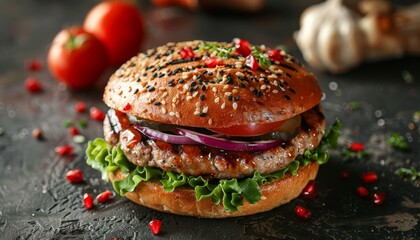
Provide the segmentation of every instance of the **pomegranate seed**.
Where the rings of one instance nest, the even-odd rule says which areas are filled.
[[[81,113],[85,112],[86,110],[86,104],[83,102],[77,102],[74,107],[76,112]]]
[[[282,56],[280,51],[279,49],[275,49],[273,50],[269,50],[268,53],[270,60],[276,61],[280,61],[282,60]]]
[[[309,210],[303,207],[298,205],[298,206],[295,207],[295,213],[299,218],[303,220],[307,220],[311,218],[312,216],[312,212]]]
[[[316,183],[314,180],[310,180],[303,190],[302,191],[301,195],[305,198],[310,199],[315,198],[317,194]]]
[[[214,57],[210,57],[206,59],[205,63],[208,68],[214,68],[219,65],[222,65],[223,64],[222,60],[218,59],[220,58]]]
[[[37,128],[35,129],[33,129],[32,134],[32,136],[36,139],[42,139],[43,135],[41,130]]]
[[[366,173],[362,173],[361,178],[364,183],[374,183],[376,182],[378,178],[376,173],[374,172],[364,172]]]
[[[250,68],[255,71],[256,69],[257,71],[259,67],[260,67],[258,62],[255,58],[254,56],[250,55],[249,56],[245,58],[247,59],[246,60],[245,65],[249,67]]]
[[[90,110],[90,117],[95,120],[99,121],[103,121],[105,118],[105,114],[99,109],[95,107],[91,107]]]
[[[104,203],[108,201],[109,201],[110,197],[111,199],[112,193],[108,190],[105,191],[99,194],[96,198],[99,203]]]
[[[87,193],[85,193],[83,197],[83,202],[86,209],[92,209],[94,207],[93,198],[91,194]]]
[[[348,148],[354,152],[357,152],[364,151],[364,144],[359,142],[355,142],[348,144]]]
[[[131,106],[128,102],[123,109],[124,111],[128,111],[131,110],[132,107]]]
[[[191,48],[189,47],[184,47],[180,50],[179,54],[180,54],[182,58],[187,59],[196,57],[195,56],[195,55]]]
[[[348,179],[350,177],[350,173],[346,170],[343,170],[340,175],[341,175],[341,178],[346,179]]]
[[[79,183],[83,181],[83,174],[81,170],[79,169],[73,169],[75,170],[71,170],[66,173],[66,179],[71,183]]]
[[[71,155],[73,155],[73,147],[68,145],[62,145],[64,146],[60,146],[56,148],[55,149],[56,154],[60,156]]]
[[[373,196],[373,201],[376,205],[380,205],[383,204],[385,197],[385,193],[383,192],[378,192],[380,193],[375,193]]]
[[[40,92],[44,89],[43,88],[39,81],[34,77],[28,77],[25,82],[26,90],[27,88],[28,92],[35,93]]]
[[[159,234],[162,224],[163,223],[159,220],[154,220],[150,221],[148,225],[152,232],[152,233],[156,235]]]
[[[38,59],[31,59],[33,60],[28,60],[26,63],[26,68],[30,71],[37,72],[42,70],[43,66],[42,61]]]
[[[251,49],[249,42],[247,40],[236,38],[234,38],[233,41],[234,47],[235,45],[236,51],[239,55],[240,54],[245,57],[249,56],[251,53],[252,52]]]
[[[367,189],[365,187],[361,186],[356,189],[359,196],[361,197],[365,197],[369,195],[369,193]]]
[[[80,135],[79,134],[79,132],[77,128],[73,126],[71,126],[70,128],[69,126],[69,131],[72,136]]]

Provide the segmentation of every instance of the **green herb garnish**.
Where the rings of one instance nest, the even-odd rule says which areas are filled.
[[[411,180],[411,181],[415,181],[418,178],[420,178],[420,171],[417,170],[413,167],[409,168],[400,168],[395,171],[395,174],[399,176],[409,176]]]
[[[66,120],[66,122],[65,120],[63,124],[65,128],[68,128],[73,125],[72,121],[70,120]]]
[[[345,148],[340,152],[342,157],[344,161],[355,159],[361,160],[365,159],[367,155],[366,151],[362,150],[363,151],[352,151],[351,149]]]
[[[400,150],[405,151],[409,149],[409,145],[408,144],[405,140],[403,136],[402,136],[397,133],[393,133],[389,135],[388,135],[386,140],[387,141],[385,142],[394,148],[398,150]]]
[[[349,109],[352,110],[357,110],[361,108],[361,106],[360,102],[355,101],[351,101],[350,103],[349,101]]]
[[[128,175],[124,180],[118,181],[114,181],[113,186],[116,191],[121,195],[133,191],[140,182],[151,180],[159,181],[162,185],[165,191],[172,192],[178,187],[192,187],[195,191],[196,199],[199,201],[210,197],[215,205],[222,204],[224,208],[230,211],[237,211],[239,207],[243,205],[243,199],[252,204],[260,200],[262,193],[259,185],[269,183],[279,179],[283,178],[288,174],[296,175],[300,166],[305,166],[312,162],[323,164],[327,162],[329,157],[328,151],[324,149],[327,146],[336,148],[338,144],[337,140],[339,135],[338,131],[340,124],[338,120],[333,125],[330,130],[327,130],[319,146],[315,149],[311,151],[307,150],[294,161],[284,168],[276,172],[263,175],[256,171],[252,177],[237,179],[226,179],[209,181],[200,176],[198,177],[188,176],[182,173],[168,172],[158,168],[136,166],[127,160],[119,145],[111,148],[105,140],[99,138],[89,142],[86,152],[88,165],[102,172],[102,178],[107,181],[109,173],[119,169]]]
[[[404,70],[401,74],[402,77],[405,83],[410,84],[414,82],[414,76],[408,71]]]
[[[220,58],[230,58],[233,53],[235,53],[236,48],[234,46],[230,47],[228,47],[220,45],[219,46],[217,42],[204,42],[204,41],[200,44],[199,49],[199,50],[204,51],[202,50],[207,50],[215,52],[217,52],[217,57]]]
[[[79,126],[82,128],[86,128],[88,124],[86,120],[84,119],[82,119],[78,121]]]
[[[253,47],[252,45],[252,56],[254,56],[257,60],[260,66],[260,67],[265,68],[269,68],[271,65],[272,64],[268,57],[262,52],[260,48],[254,45]]]

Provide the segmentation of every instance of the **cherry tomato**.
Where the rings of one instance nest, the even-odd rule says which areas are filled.
[[[109,59],[109,63],[113,66],[118,66],[122,64],[138,53],[143,42],[144,38],[144,23],[142,15],[139,9],[133,4],[122,1],[105,1],[92,8],[85,18],[84,24],[84,28],[93,34],[104,43],[108,53]]]
[[[254,124],[254,123],[243,125],[235,125],[230,127],[224,128],[208,128],[212,131],[223,134],[229,136],[255,136],[262,135],[266,133],[272,132],[277,129],[283,125],[285,121],[278,121],[280,122],[276,122],[261,124]]]
[[[71,87],[76,89],[89,87],[95,83],[103,73],[107,66],[107,56],[105,48],[101,42],[97,38],[80,27],[75,26],[64,29],[57,34],[54,39],[48,53],[48,66],[54,77]]]

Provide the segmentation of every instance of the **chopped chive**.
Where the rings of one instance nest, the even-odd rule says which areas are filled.
[[[361,108],[361,104],[359,102],[355,101],[351,101],[350,103],[349,101],[349,109],[352,110],[357,110]]]
[[[79,126],[82,128],[86,128],[88,124],[86,120],[84,119],[82,119],[78,121]]]
[[[64,123],[64,127],[68,128],[69,127],[73,125],[72,121],[68,120],[67,119]]]

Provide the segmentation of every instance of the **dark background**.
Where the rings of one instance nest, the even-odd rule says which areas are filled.
[[[64,27],[82,23],[85,14],[98,1],[78,0],[0,0],[0,127],[5,131],[0,138],[0,239],[109,239],[116,237],[123,239],[156,239],[160,238],[179,239],[420,239],[420,181],[413,182],[395,175],[394,171],[400,167],[413,166],[420,170],[420,134],[419,123],[414,117],[414,112],[420,110],[420,59],[412,57],[365,64],[347,74],[336,76],[315,71],[326,95],[323,104],[330,125],[337,116],[342,122],[341,150],[350,141],[364,142],[369,156],[363,160],[356,159],[347,161],[336,151],[328,164],[322,166],[317,179],[319,191],[317,198],[308,200],[300,198],[269,212],[246,217],[227,219],[201,219],[164,214],[138,206],[119,196],[114,196],[109,203],[96,206],[92,211],[85,210],[82,203],[82,196],[86,191],[95,195],[113,186],[101,181],[99,172],[90,169],[85,165],[84,151],[86,144],[75,144],[63,124],[67,120],[77,121],[81,119],[88,119],[88,128],[81,131],[87,139],[102,137],[102,124],[89,119],[88,113],[76,114],[73,107],[76,102],[85,101],[87,105],[107,109],[101,100],[103,88],[112,70],[108,72],[94,88],[86,91],[72,91],[59,84],[52,78],[45,65],[45,58],[49,44],[56,33]],[[222,12],[203,12],[195,13],[176,8],[155,8],[146,1],[139,4],[143,10],[149,33],[144,49],[157,46],[167,42],[197,39],[228,41],[235,37],[244,38],[255,44],[265,44],[271,47],[285,45],[290,53],[303,59],[292,38],[293,32],[299,28],[299,16],[302,10],[309,5],[308,1],[269,1],[264,13],[251,15]],[[385,143],[386,135],[396,131],[409,141],[410,150],[406,152],[397,151]],[[370,192],[385,192],[386,198],[384,204],[380,206],[373,204],[370,198],[362,199],[356,194],[355,187],[366,186]],[[45,91],[36,95],[28,93],[24,86],[24,80],[33,74],[43,83]],[[81,168],[85,175],[85,182],[77,185],[67,184],[64,173],[73,168]],[[27,59],[43,59],[45,69],[39,73],[30,73],[24,68]],[[297,204],[312,209],[313,217],[308,221],[300,221],[292,211]],[[75,147],[75,157],[58,157],[54,152],[54,148],[65,143]],[[379,179],[377,183],[364,185],[360,179],[360,173],[373,170],[378,173]],[[163,225],[161,236],[153,236],[146,224],[152,219],[162,219]],[[31,135],[33,128],[41,128],[45,136],[45,141],[35,140]],[[402,74],[407,70],[415,79],[410,82],[404,81]],[[349,170],[350,178],[344,181],[340,176],[342,170]],[[352,110],[350,102],[359,102],[360,108]],[[409,129],[410,122],[414,128]],[[404,4],[412,1],[399,2]]]

